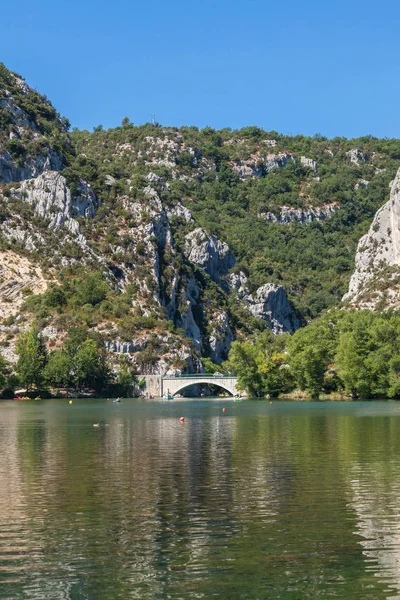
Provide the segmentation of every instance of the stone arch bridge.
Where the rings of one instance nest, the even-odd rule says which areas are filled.
[[[237,377],[230,375],[204,374],[192,374],[190,375],[166,376],[158,375],[145,375],[146,385],[145,391],[149,394],[153,395],[157,397],[161,397],[165,394],[169,394],[174,395],[193,385],[203,384],[210,385],[216,385],[233,395],[240,394],[237,385]]]

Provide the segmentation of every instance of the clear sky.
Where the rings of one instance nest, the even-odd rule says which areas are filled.
[[[4,2],[1,11],[0,35],[2,54],[0,58],[9,68],[22,74],[30,84],[49,97],[55,106],[76,127],[89,129],[98,124],[108,127],[119,125],[125,115],[136,124],[148,121],[152,112],[162,125],[188,125],[238,128],[252,124],[286,133],[337,135],[350,137],[370,134],[378,136],[400,137],[400,0],[198,0],[193,2],[180,0],[20,0]]]

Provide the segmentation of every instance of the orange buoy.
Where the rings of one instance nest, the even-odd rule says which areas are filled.
[[[222,411],[223,412],[225,413],[226,412],[226,408],[223,408]]]
[[[185,418],[183,417],[182,418],[181,416],[180,421],[182,424],[185,420]]]

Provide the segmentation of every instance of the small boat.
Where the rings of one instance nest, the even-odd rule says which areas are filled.
[[[234,398],[234,402],[242,402],[243,400],[243,398],[241,397],[236,397],[238,398]]]
[[[174,396],[170,394],[166,394],[162,396],[162,399],[165,400],[173,400],[174,398]]]
[[[113,403],[120,403],[121,401],[121,399],[119,397],[115,399],[114,398]]]
[[[22,396],[24,397],[14,397],[14,400],[18,401],[19,400],[31,400],[31,398],[26,396]]]

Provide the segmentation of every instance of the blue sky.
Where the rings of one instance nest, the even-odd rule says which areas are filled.
[[[77,127],[91,129],[94,125],[117,126],[125,115],[137,124],[150,120],[152,112],[163,125],[188,125],[236,128],[255,125],[285,133],[352,137],[368,134],[400,138],[400,113],[398,100],[400,91],[400,2],[396,0],[286,0],[282,2],[262,0],[203,0],[195,2],[149,0],[142,2],[135,0],[36,0],[3,3],[0,29],[2,53],[0,58],[8,67],[22,74],[30,84],[49,97],[57,109]]]

